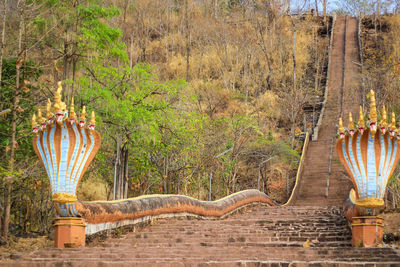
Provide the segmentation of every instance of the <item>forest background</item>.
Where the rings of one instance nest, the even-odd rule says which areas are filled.
[[[294,182],[305,132],[312,132],[317,122],[325,88],[329,40],[332,18],[327,13],[327,1],[315,1],[314,12],[308,8],[314,1],[297,1],[296,9],[285,1],[160,0],[149,1],[129,0],[35,0],[1,0],[0,90],[0,111],[6,110],[0,117],[0,226],[4,243],[9,235],[17,236],[48,233],[55,215],[52,204],[47,176],[32,149],[31,116],[40,108],[44,111],[48,97],[52,100],[58,80],[63,82],[63,98],[69,107],[73,99],[78,116],[83,106],[96,113],[96,128],[102,136],[101,148],[85,175],[77,192],[80,200],[118,199],[153,193],[183,194],[205,200],[214,200],[244,189],[259,188],[278,203],[286,202]],[[372,31],[364,36],[364,86],[377,90],[378,101],[384,101],[391,111],[399,111],[400,16],[393,14],[381,17],[384,6],[397,8],[396,2],[364,1],[347,0],[335,12],[339,14],[353,14],[357,9],[358,15],[365,17],[366,31]],[[397,208],[399,185],[394,178],[389,188],[392,208]]]

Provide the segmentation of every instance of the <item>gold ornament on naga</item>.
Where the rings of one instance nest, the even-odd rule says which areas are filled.
[[[92,111],[91,116],[91,118],[90,123],[88,127],[90,130],[94,130],[95,128],[95,116],[94,111]]]
[[[344,138],[345,136],[345,129],[343,127],[343,123],[342,118],[339,118],[339,127],[338,125],[339,136],[340,138]]]
[[[394,138],[396,134],[397,128],[396,130],[396,125],[395,114],[396,113],[392,112],[391,123],[389,126],[389,133],[391,138]]]
[[[377,112],[376,107],[375,94],[373,90],[371,90],[370,95],[371,100],[370,109],[370,113],[369,118],[370,120],[369,125],[371,133],[372,138],[374,138],[377,130]]]
[[[358,122],[357,131],[354,130],[353,119],[349,113],[349,126],[347,130],[342,127],[343,123],[341,119],[339,121],[339,133],[340,137],[337,141],[336,148],[339,159],[345,168],[351,179],[356,193],[356,205],[359,207],[361,214],[366,215],[376,211],[375,209],[384,205],[384,196],[387,184],[400,159],[399,141],[400,137],[394,138],[396,129],[395,116],[393,112],[391,123],[388,128],[387,121],[387,115],[385,107],[382,108],[382,119],[379,124],[379,132],[377,128],[377,115],[375,97],[374,91],[371,90],[370,97],[371,100],[368,127],[365,126],[364,118],[362,109],[360,106],[360,117]]]
[[[70,108],[69,116],[69,120],[71,124],[74,124],[76,120],[76,114],[74,108],[74,98],[72,98]]]
[[[361,105],[360,107],[359,114],[358,127],[358,131],[362,134],[363,134],[365,127],[364,116],[363,111]]]
[[[41,109],[38,109],[38,121],[40,125],[41,129],[41,130],[45,130],[47,125],[46,122],[46,120],[43,116],[42,118],[42,114]]]
[[[350,111],[349,116],[349,122],[348,127],[350,135],[353,136],[353,135],[355,131],[354,123],[353,121],[352,114]]]
[[[35,135],[36,134],[39,132],[39,126],[36,119],[36,116],[37,115],[33,114],[31,122],[32,126],[32,131]]]
[[[86,116],[85,118],[86,114],[86,108],[84,105],[83,107],[80,118],[79,123],[80,127],[84,127],[84,126],[86,122]]]
[[[380,126],[380,130],[383,135],[386,133],[387,125],[387,115],[386,110],[384,105],[383,104],[382,111],[382,119],[379,125]]]
[[[57,124],[62,125],[63,121],[67,119],[66,103],[62,102],[61,99],[62,86],[61,82],[58,82],[58,87],[54,98],[55,102],[54,105],[54,109],[56,113],[56,118]]]
[[[66,105],[61,99],[61,84],[60,82],[58,88],[55,93],[54,106],[53,106],[55,114],[53,116],[51,103],[48,99],[46,110],[47,119],[49,123],[46,125],[45,120],[42,116],[40,109],[38,112],[39,122],[44,123],[46,127],[41,129],[36,121],[36,113],[32,118],[32,125],[35,136],[33,139],[33,146],[36,153],[45,168],[50,181],[52,195],[53,201],[56,205],[56,210],[59,216],[65,217],[78,215],[75,208],[76,197],[76,193],[80,180],[99,149],[101,140],[99,133],[94,130],[94,123],[91,129],[80,126],[73,122],[76,117],[73,100],[71,101],[70,114],[69,120],[67,120],[68,114]],[[53,125],[54,117],[55,115],[57,119],[57,123]],[[84,107],[82,113],[83,119],[86,111]],[[92,112],[93,123],[94,121],[94,112]]]
[[[52,105],[50,100],[49,98],[47,103],[46,110],[46,116],[48,121],[48,125],[49,124],[51,125],[54,121],[54,115],[51,111]]]

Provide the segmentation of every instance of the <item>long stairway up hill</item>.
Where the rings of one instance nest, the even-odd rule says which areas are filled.
[[[353,61],[358,62],[357,19],[340,17],[336,20],[333,36],[333,45],[331,49],[328,99],[319,134],[318,140],[310,143],[305,163],[305,169],[291,206],[247,206],[239,213],[234,214],[223,220],[201,220],[188,218],[158,219],[149,225],[131,232],[118,238],[109,238],[97,244],[93,243],[86,248],[52,249],[39,250],[28,254],[16,254],[5,258],[0,254],[0,266],[86,266],[258,266],[275,267],[286,266],[290,267],[319,266],[333,267],[368,266],[400,266],[400,256],[397,250],[390,248],[351,248],[351,231],[340,207],[350,188],[350,182],[345,179],[344,169],[339,165],[333,149],[332,169],[328,197],[324,197],[329,165],[330,144],[335,133],[337,120],[341,112],[356,111],[358,102],[361,97],[357,76],[360,71]]]
[[[344,116],[344,123],[347,123],[347,114],[350,112],[357,115],[361,101],[363,96],[360,84],[360,76],[361,70],[360,66],[356,63],[360,62],[359,52],[358,29],[358,22],[356,18],[347,17],[340,17],[336,19],[333,31],[333,39],[330,58],[330,65],[327,94],[327,99],[317,140],[310,142],[305,158],[304,169],[295,197],[291,204],[302,206],[306,205],[337,206],[342,205],[343,201],[347,196],[352,186],[343,166],[339,162],[335,149],[338,118]],[[329,186],[326,186],[329,179]]]

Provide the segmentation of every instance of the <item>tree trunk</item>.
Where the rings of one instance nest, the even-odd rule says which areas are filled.
[[[129,150],[125,145],[121,146],[120,145],[119,139],[117,139],[117,153],[115,161],[114,170],[114,188],[113,199],[115,200],[127,198],[128,192],[128,168]]]
[[[380,24],[380,7],[381,3],[380,5],[380,0],[377,0],[376,5],[376,12],[374,18],[375,37],[375,42],[377,43],[378,39],[377,41],[378,33],[378,20]]]
[[[379,17],[381,13],[381,1],[379,0],[377,0],[376,7],[376,14],[378,18],[379,18]]]
[[[363,6],[361,18],[362,16],[363,18],[366,14],[367,2],[365,1],[363,1]]]
[[[212,0],[212,14],[215,20],[217,18],[218,12],[218,0]]]
[[[128,186],[127,178],[128,176],[128,158],[129,152],[127,147],[125,146],[124,146],[120,148],[120,152],[119,154],[120,156],[117,168],[118,168],[118,175],[117,179],[118,183],[117,190],[117,199],[122,199],[127,198],[127,196],[128,190],[127,192]]]
[[[201,174],[199,170],[198,177],[198,198],[200,201],[201,194],[200,196],[201,190]]]
[[[189,78],[190,62],[190,32],[189,27],[188,8],[188,2],[189,1],[185,0],[185,24],[186,50],[186,81],[189,81],[190,77]]]
[[[0,86],[1,88],[2,76],[2,63],[4,55],[4,51],[5,33],[6,24],[7,8],[7,0],[4,0],[3,3],[3,11],[2,30],[1,36],[0,53]]]
[[[18,99],[18,92],[20,85],[20,59],[18,59],[16,66],[16,82],[12,110],[11,132],[10,134],[11,140],[11,144],[9,164],[9,168],[11,175],[13,175],[14,169],[15,156],[16,144],[17,122],[17,108],[19,100]],[[8,175],[6,183],[6,189],[4,195],[4,212],[2,232],[2,236],[6,239],[8,235],[10,219],[11,201],[12,181],[13,177]],[[19,33],[18,46],[18,55],[22,54],[21,53],[22,48],[22,44],[23,18],[23,6],[20,11]]]
[[[118,199],[123,199],[124,197],[124,182],[125,166],[125,158],[124,147],[120,148],[120,156],[118,164],[118,194],[117,192]]]
[[[134,61],[133,54],[133,32],[132,35],[130,39],[130,69],[134,68],[133,67],[134,62],[132,61]]]
[[[123,168],[124,164],[123,163],[124,155],[123,150],[121,150],[120,155],[120,159],[118,169],[118,199],[123,199]]]
[[[258,169],[258,179],[257,184],[257,188],[260,192],[260,188],[261,174],[261,164],[259,164]]]
[[[68,60],[69,62],[68,49],[69,45],[68,40],[68,32],[67,35],[67,40],[64,40],[64,53],[63,72],[63,76],[62,80],[64,80],[68,79]],[[63,90],[62,92],[63,96],[69,99],[70,94],[69,91],[69,87],[66,83],[64,86],[63,84]],[[54,81],[57,82],[59,81]]]
[[[130,2],[129,0],[125,0],[125,6],[123,10],[123,21],[125,24],[126,20],[126,14],[129,7],[129,2]]]
[[[119,142],[119,138],[117,135],[116,142],[116,150],[117,154],[115,159],[114,170],[113,188],[113,200],[115,200],[119,199],[117,195],[118,181],[118,169],[120,158],[120,151],[119,146],[120,148]]]
[[[318,0],[315,0],[315,11],[317,17],[319,15],[318,4]]]
[[[4,216],[2,230],[2,236],[5,238],[3,239],[7,239],[8,234],[9,230],[10,210],[11,208],[11,188],[12,190],[11,183],[11,177],[6,177],[8,178],[6,182],[6,189],[4,193],[4,207],[5,205],[4,212]],[[10,170],[12,166],[10,166]]]
[[[290,0],[284,0],[283,7],[283,13],[287,14],[290,13]]]
[[[3,65],[2,65],[4,53],[5,32],[6,26],[7,4],[7,0],[4,0],[3,3],[3,11],[2,30],[1,36],[0,53],[0,87],[1,89],[2,77],[2,69]],[[1,214],[0,217],[0,232],[3,233],[3,222]],[[1,208],[0,206],[0,214],[4,213],[5,211],[2,206]],[[7,193],[8,191],[8,186],[6,189]]]
[[[213,200],[212,199],[212,174],[214,173],[210,172],[209,179],[209,201]]]
[[[329,0],[323,0],[323,11],[324,21],[326,21],[327,7],[327,1]]]
[[[295,121],[296,120],[292,119],[291,128],[291,149],[294,149],[295,133]]]
[[[69,102],[70,104],[74,95],[75,82],[76,76],[77,60],[77,58],[73,58],[72,61],[72,77],[71,94],[69,100],[68,98]]]
[[[232,193],[235,193],[235,189],[236,191],[235,187],[236,183],[237,170],[235,167],[235,170],[233,174],[232,181],[231,189]]]
[[[123,197],[125,200],[128,196],[128,166],[129,152],[128,148],[125,147],[124,152],[124,162],[123,183]]]
[[[164,159],[164,163],[163,180],[163,192],[164,194],[168,194],[169,193],[169,189],[168,174],[168,156],[165,156]]]
[[[295,52],[296,46],[296,26],[295,24],[293,31],[293,40],[292,49],[293,67],[293,89],[295,93],[296,87],[296,56]]]
[[[316,73],[314,79],[314,88],[315,92],[318,92],[320,79],[319,80],[320,72],[320,58],[321,57],[317,56],[316,69]]]

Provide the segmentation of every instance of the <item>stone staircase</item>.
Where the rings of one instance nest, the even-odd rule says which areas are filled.
[[[400,266],[400,258],[399,251],[391,248],[351,248],[351,231],[342,211],[341,206],[350,189],[351,184],[345,177],[343,168],[334,156],[332,160],[332,169],[327,198],[325,195],[331,140],[336,131],[335,125],[340,112],[338,104],[341,97],[340,81],[343,73],[343,66],[346,65],[345,84],[350,85],[355,82],[357,70],[352,60],[357,62],[356,31],[357,20],[349,18],[345,28],[345,18],[338,18],[334,31],[333,47],[331,53],[330,87],[326,109],[318,141],[311,142],[307,153],[304,172],[291,206],[270,207],[262,205],[244,207],[241,211],[222,220],[198,219],[191,217],[154,220],[151,224],[115,238],[108,238],[102,242],[89,244],[87,248],[49,249],[36,251],[29,254],[14,254],[0,262],[0,266],[114,266],[264,266],[268,267],[289,266],[295,267],[310,266],[344,267],[349,266]],[[353,96],[354,90],[344,90],[343,112],[348,112],[360,98]],[[347,57],[345,65],[343,54]],[[344,43],[347,39],[346,48]]]
[[[352,112],[354,118],[358,118],[359,105],[361,105],[361,101],[364,96],[360,84],[360,66],[354,63],[360,61],[359,56],[357,31],[358,27],[358,22],[356,18],[337,17],[333,31],[333,40],[331,50],[327,100],[318,136],[318,140],[312,141],[309,144],[305,160],[303,173],[294,200],[290,205],[319,205],[324,206],[328,205],[337,206],[341,206],[344,200],[353,186],[338,158],[336,151],[336,140],[337,126],[339,117],[343,116],[344,125],[347,126],[348,120],[348,112]],[[326,185],[329,179],[329,186]]]
[[[80,248],[40,250],[27,255],[21,255],[18,261],[1,262],[0,266],[272,266],[400,266],[400,257],[395,250],[388,248],[374,248],[368,249],[351,247],[351,232],[340,208],[336,207],[304,206],[269,207],[259,205],[245,208],[241,212],[222,220],[201,220],[190,218],[160,219],[152,222],[149,226],[128,233],[117,238],[111,238],[93,247]],[[307,243],[311,247],[302,247]]]

